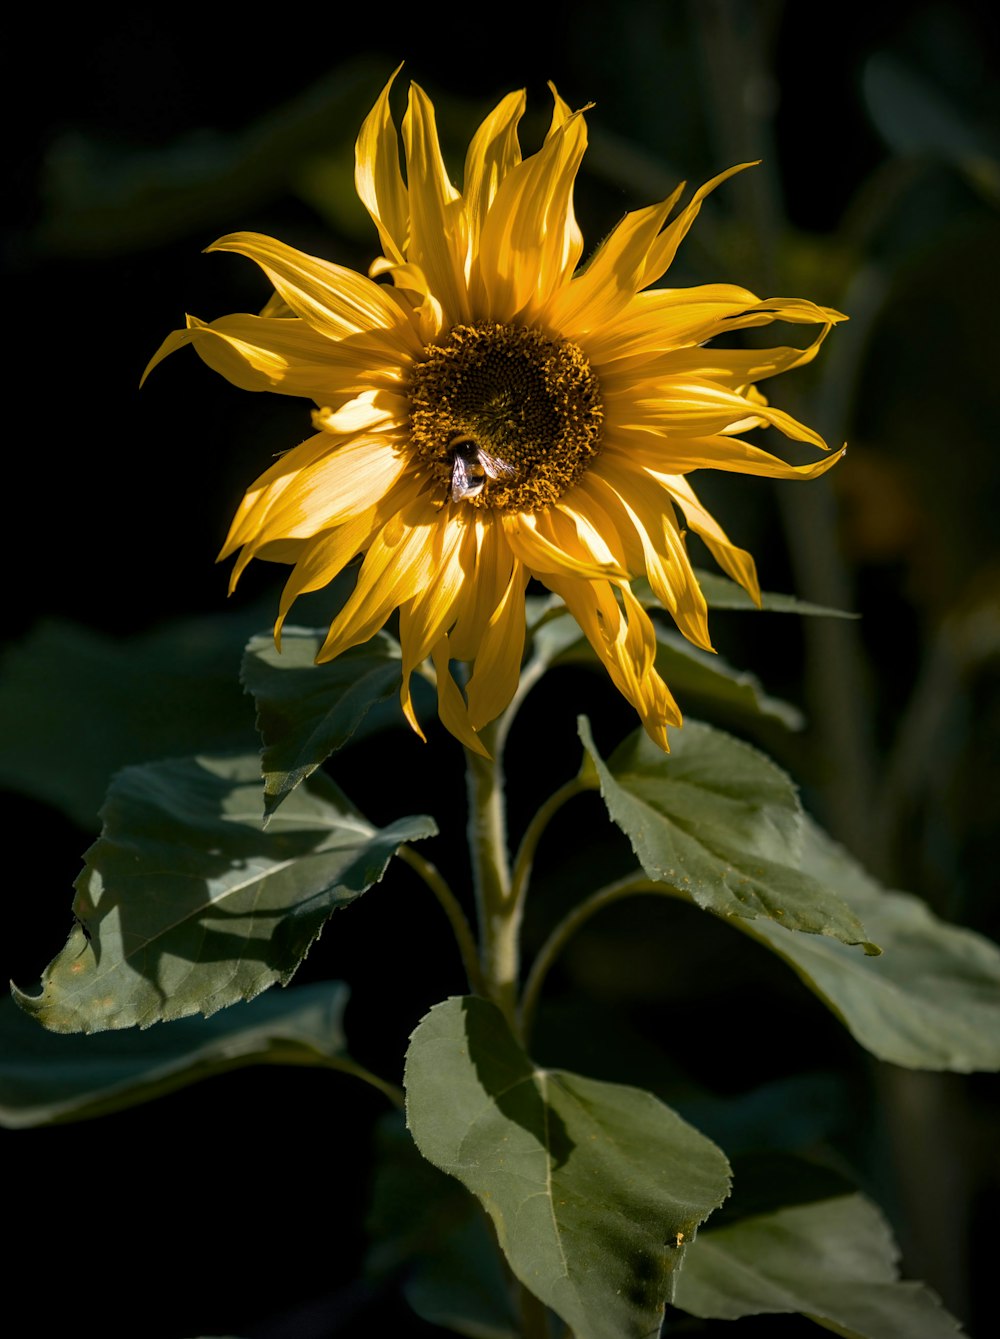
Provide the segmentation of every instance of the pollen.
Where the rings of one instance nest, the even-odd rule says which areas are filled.
[[[485,457],[499,464],[477,494],[462,500],[473,506],[511,512],[532,512],[551,506],[576,482],[599,454],[604,415],[598,380],[582,350],[572,341],[550,338],[538,329],[508,324],[454,325],[443,342],[425,347],[424,358],[413,366],[408,389],[410,440],[416,463],[427,470],[446,498],[452,475],[454,441],[470,439]]]

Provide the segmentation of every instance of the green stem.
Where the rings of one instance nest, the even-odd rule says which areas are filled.
[[[566,783],[551,795],[535,814],[523,836],[515,861],[510,894],[516,906],[516,912],[519,922],[523,911],[523,906],[536,848],[540,839],[552,818],[564,804],[578,794],[591,789],[590,784],[577,777]]]
[[[357,1063],[346,1059],[329,1059],[322,1062],[323,1066],[349,1074],[369,1084],[381,1092],[401,1111],[405,1109],[405,1097],[402,1089],[398,1086],[381,1078]]]
[[[397,855],[414,870],[436,896],[450,923],[461,955],[470,987],[475,993],[484,994],[483,983],[475,940],[469,923],[454,893],[435,865],[420,855],[411,847],[404,845],[398,848]]]
[[[525,698],[546,671],[548,665],[539,658],[534,658],[526,663],[522,669],[517,688],[509,704],[495,723],[495,758],[500,762],[512,723]]]
[[[523,993],[521,1008],[521,1031],[526,1040],[530,1035],[542,988],[549,970],[567,942],[589,918],[607,906],[632,895],[648,893],[678,895],[670,885],[654,882],[643,876],[633,874],[599,889],[574,908],[552,931],[533,963]]]
[[[496,723],[481,731],[482,744],[495,755],[487,759],[466,749],[466,767],[469,814],[468,835],[479,921],[480,961],[484,993],[497,1004],[513,1028],[517,1028],[516,1007],[519,967],[517,908],[512,897],[507,840],[502,766],[496,744]]]

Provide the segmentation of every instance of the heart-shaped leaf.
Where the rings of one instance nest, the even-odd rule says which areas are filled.
[[[418,1148],[431,1163],[459,1179],[478,1198],[492,1219],[511,1270],[526,1288],[560,1316],[578,1339],[646,1339],[658,1330],[675,1271],[698,1227],[728,1194],[729,1168],[723,1153],[658,1099],[643,1090],[536,1067],[517,1043],[497,1007],[479,997],[453,998],[433,1008],[413,1034],[406,1064],[407,1121]]]

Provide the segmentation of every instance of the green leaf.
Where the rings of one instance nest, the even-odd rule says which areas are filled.
[[[656,623],[657,648],[656,667],[683,705],[689,697],[704,705],[716,706],[731,714],[768,717],[793,730],[802,729],[803,717],[795,706],[766,694],[759,680],[752,674],[736,670],[722,657],[695,647],[681,635]],[[560,601],[552,603],[540,599],[529,610],[529,623],[533,623],[532,642],[534,658],[537,666],[547,668],[556,663],[592,663],[596,669],[599,663],[588,641]]]
[[[862,77],[863,91],[869,112],[877,128],[890,148],[900,155],[932,155],[952,164],[971,179],[994,205],[1000,200],[1000,170],[996,139],[977,126],[975,115],[955,102],[938,86],[913,67],[893,55],[876,53],[867,58]],[[970,46],[970,55],[978,55]]]
[[[94,1036],[61,1036],[44,1030],[10,1000],[0,1002],[0,1123],[15,1129],[91,1118],[150,1101],[166,1093],[231,1069],[254,1064],[315,1065],[352,1068],[346,1057],[342,1022],[347,986],[333,982],[268,993],[205,1018],[182,1019],[148,1031],[109,1032]]]
[[[258,728],[264,744],[262,755],[265,813],[270,817],[284,798],[331,755],[349,741],[372,706],[398,691],[401,680],[401,653],[397,641],[383,631],[361,646],[347,650],[330,663],[315,665],[315,658],[327,635],[323,631],[291,627],[283,630],[280,654],[269,632],[251,638],[244,655],[241,678],[246,689],[256,699]]]
[[[665,756],[641,730],[629,737],[606,762],[598,754],[585,719],[581,718],[579,732],[599,778],[602,797],[614,822],[626,833],[647,876],[723,919],[771,920],[791,930],[832,937],[877,954],[858,918],[844,900],[799,868],[804,819],[792,781],[756,749],[705,725],[690,721],[673,736],[673,753]]]
[[[863,1197],[854,1193],[773,1211],[703,1231],[690,1249],[673,1298],[675,1306],[700,1318],[729,1320],[764,1313],[799,1313],[849,1339],[952,1339],[961,1329],[932,1293],[921,1284],[897,1281],[898,1251],[880,1211]]]
[[[412,1309],[424,1320],[476,1339],[518,1339],[520,1328],[511,1293],[487,1219],[474,1198],[453,1178],[444,1174],[422,1157],[398,1113],[392,1112],[379,1122],[376,1135],[376,1162],[371,1209],[365,1226],[371,1242],[365,1271],[376,1279],[402,1273],[404,1294]]]
[[[304,164],[329,149],[338,128],[356,127],[363,118],[387,75],[385,63],[364,55],[338,62],[336,70],[235,134],[204,127],[157,149],[124,149],[119,142],[96,140],[73,130],[58,137],[49,149],[44,166],[45,213],[34,242],[44,250],[67,256],[115,255],[146,249],[179,236],[202,235],[240,214],[252,214],[271,200],[284,197]]]
[[[860,917],[884,950],[880,958],[863,958],[826,939],[808,939],[787,933],[780,926],[762,921],[741,927],[786,959],[805,983],[838,1014],[853,1036],[875,1056],[904,1067],[965,1072],[1000,1069],[1000,948],[975,932],[940,921],[922,901],[909,894],[885,891],[813,823],[805,822],[803,868],[838,893]]]
[[[696,569],[696,577],[710,607],[720,609],[759,612],[758,607],[740,585],[719,574]],[[800,615],[856,619],[858,614],[801,600],[791,595],[762,591],[762,610],[769,612],[788,613]]]
[[[578,1339],[644,1339],[657,1332],[678,1264],[698,1227],[728,1194],[729,1168],[722,1152],[648,1092],[535,1067],[517,1043],[497,1007],[479,997],[453,998],[433,1008],[413,1033],[407,1059],[405,1080],[409,1128],[423,1156],[473,1191],[493,1220],[499,1241],[515,1277],[565,1321]]]
[[[18,1002],[54,1032],[100,1031],[213,1012],[290,978],[331,913],[354,900],[380,879],[399,844],[435,833],[430,817],[404,818],[380,830],[359,815],[334,784],[318,772],[294,792],[265,833],[258,818],[260,775],[257,757],[239,756],[174,760],[127,769],[114,779],[103,809],[103,834],[87,853],[73,908],[78,921],[65,948],[46,970],[38,997],[15,992]]]
[[[252,712],[237,683],[236,672],[242,647],[262,619],[259,610],[172,623],[152,633],[128,639],[114,639],[66,622],[44,622],[5,656],[0,689],[0,784],[57,807],[85,829],[96,831],[98,811],[112,774],[127,764],[202,750],[211,752],[253,746]]]
[[[771,718],[791,730],[801,730],[805,721],[801,713],[794,705],[766,694],[759,680],[749,672],[737,670],[722,657],[695,647],[681,635],[656,624],[657,647],[656,666],[661,676],[683,705],[692,697],[701,704],[724,709],[728,714]]]

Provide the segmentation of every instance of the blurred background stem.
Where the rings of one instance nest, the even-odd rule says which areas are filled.
[[[781,94],[773,75],[773,44],[783,6],[780,0],[747,5],[740,0],[696,0],[690,8],[703,59],[708,107],[722,163],[764,159],[760,168],[737,176],[730,185],[755,274],[751,282],[764,297],[782,295],[788,286],[782,270],[781,245],[788,232],[774,166],[773,117]],[[963,1108],[963,1089],[938,1074],[912,1072],[881,1064],[876,1076],[897,1182],[898,1227],[909,1274],[924,1276],[959,1316],[968,1314],[966,1231],[970,1213],[970,1161],[951,1131]],[[859,622],[809,618],[804,620],[806,701],[813,757],[824,759],[824,771],[818,778],[829,828],[863,862],[892,884],[892,833],[878,799],[885,791],[874,744],[872,696]],[[891,192],[862,192],[849,221],[859,261],[840,300],[851,321],[839,330],[822,364],[820,386],[807,415],[834,447],[849,438],[859,381],[875,323],[884,303],[886,283],[870,257],[872,236],[913,175],[903,170]],[[856,607],[856,593],[838,541],[837,503],[830,483],[824,477],[802,488],[776,485],[776,494],[795,580],[797,596],[842,610]],[[796,413],[794,399],[783,393],[782,406]],[[942,1231],[941,1223],[956,1224],[958,1229]]]

